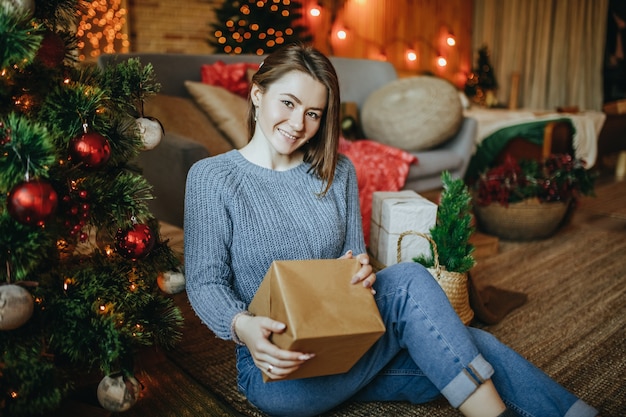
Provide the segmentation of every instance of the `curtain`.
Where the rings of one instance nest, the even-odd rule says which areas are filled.
[[[581,110],[601,110],[603,102],[603,85],[602,76],[608,6],[609,0],[474,0],[473,36],[474,66],[479,48],[484,45],[488,47],[491,62],[498,84],[497,98],[500,103],[508,107],[514,77],[519,76],[517,107],[538,110],[553,110],[557,107],[576,106]]]

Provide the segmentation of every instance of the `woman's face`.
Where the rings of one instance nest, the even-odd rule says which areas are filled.
[[[281,78],[269,86],[264,93],[254,84],[251,90],[251,98],[257,109],[257,123],[253,138],[262,135],[277,154],[284,155],[289,155],[297,150],[317,133],[327,104],[327,90],[325,86],[304,72],[294,70],[287,73]]]

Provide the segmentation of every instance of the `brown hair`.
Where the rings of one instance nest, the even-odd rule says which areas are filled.
[[[256,73],[252,78],[251,85],[256,84],[264,93],[270,85],[278,80],[287,73],[296,70],[307,74],[324,85],[327,90],[327,106],[323,114],[318,132],[303,146],[304,154],[304,161],[311,164],[311,169],[325,184],[321,192],[322,196],[327,192],[333,182],[338,155],[340,128],[339,123],[340,101],[338,78],[333,65],[327,57],[313,47],[300,44],[290,44],[267,56]],[[248,125],[249,135],[253,134],[256,125],[254,105],[250,99],[248,113]]]

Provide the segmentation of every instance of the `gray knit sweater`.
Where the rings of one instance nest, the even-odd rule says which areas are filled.
[[[365,252],[359,203],[357,181],[354,167],[346,157],[340,156],[333,185],[323,198],[317,195],[322,189],[322,181],[313,173],[309,171],[310,165],[305,163],[286,171],[275,171],[258,166],[245,159],[236,149],[227,153],[197,161],[188,173],[186,190],[184,235],[186,288],[190,303],[200,318],[219,338],[231,339],[231,323],[234,316],[247,308],[272,261],[298,259],[336,259],[350,250],[357,254]]]

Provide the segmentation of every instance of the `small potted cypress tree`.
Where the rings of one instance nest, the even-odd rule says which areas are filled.
[[[437,219],[435,225],[430,229],[431,257],[421,256],[412,259],[425,266],[437,280],[442,287],[463,322],[467,324],[472,320],[474,314],[469,304],[468,272],[476,264],[473,256],[474,248],[469,239],[474,230],[472,218],[472,197],[467,187],[462,179],[453,179],[448,171],[443,171],[442,176],[443,189],[438,207]]]
[[[473,256],[474,246],[468,241],[474,230],[472,218],[472,196],[462,179],[453,179],[448,171],[444,171],[442,175],[443,190],[439,201],[436,224],[430,230],[431,237],[437,247],[439,263],[446,271],[462,273],[466,273],[476,264]],[[434,265],[434,256],[430,258],[421,256],[413,260],[431,269]],[[432,251],[433,247],[431,245],[431,255],[434,255]]]

